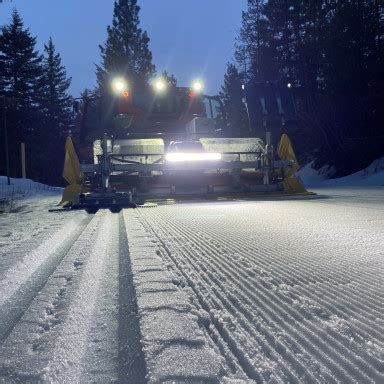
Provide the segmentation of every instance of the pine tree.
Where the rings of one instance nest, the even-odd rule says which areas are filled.
[[[60,54],[56,52],[52,39],[51,37],[47,44],[44,46],[45,56],[43,60],[43,68],[44,72],[41,79],[42,83],[42,96],[40,100],[40,106],[47,124],[51,128],[49,133],[53,134],[55,136],[62,136],[68,128],[68,124],[70,119],[70,110],[72,103],[72,98],[67,94],[71,82],[71,78],[68,79],[65,68],[62,64]]]
[[[331,93],[335,94],[337,92],[367,94],[375,85],[379,79],[377,76],[377,65],[380,55],[378,44],[378,40],[380,33],[380,11],[378,6],[375,2],[367,0],[350,0],[342,2],[334,0],[327,2],[327,11],[329,23],[327,31],[327,42],[324,53],[325,59],[324,73],[327,90]]]
[[[36,138],[36,131],[39,121],[38,101],[40,92],[42,69],[41,65],[42,59],[41,55],[35,50],[36,38],[31,36],[28,28],[24,28],[23,22],[16,9],[12,15],[11,23],[2,27],[0,34],[0,80],[1,92],[7,96],[16,98],[16,107],[8,112],[8,139],[9,137],[11,172],[12,176],[19,176],[19,147],[21,142],[27,142],[27,153],[30,169],[33,169],[34,165],[33,149],[31,148]]]
[[[298,84],[310,93],[314,93],[320,91],[324,88],[324,75],[322,70],[324,61],[324,49],[326,41],[326,37],[328,28],[328,23],[326,15],[326,8],[323,1],[313,2],[301,1],[301,6],[299,9],[299,20],[296,38],[298,40],[297,47],[297,68],[296,75],[299,79]]]
[[[291,94],[295,100],[295,109],[298,125],[295,135],[302,142],[306,139],[306,145],[302,147],[306,153],[316,150],[316,157],[325,159],[330,163],[350,162],[351,157],[345,145],[347,139],[359,137],[379,136],[383,134],[384,66],[384,6],[382,1],[362,0],[322,0],[316,1],[294,0],[248,0],[248,9],[243,14],[241,31],[237,44],[236,59],[241,68],[247,69],[247,89],[257,88],[257,83],[271,80],[288,81],[294,85]],[[353,158],[374,160],[370,151],[363,152],[357,143]],[[250,104],[251,115],[255,109],[254,102]]]
[[[42,65],[43,75],[41,79],[41,96],[39,100],[39,105],[42,116],[39,132],[39,139],[46,144],[39,153],[41,161],[40,167],[44,172],[44,180],[51,182],[56,181],[60,173],[60,169],[62,165],[63,152],[65,137],[71,123],[71,112],[72,98],[68,94],[68,89],[71,83],[71,78],[67,77],[66,70],[62,64],[60,55],[56,51],[51,37],[44,47],[45,54]],[[43,166],[49,161],[51,165],[50,167]]]
[[[17,98],[19,106],[29,106],[35,102],[39,84],[39,80],[42,72],[41,67],[42,56],[35,50],[36,38],[31,36],[28,28],[24,29],[23,21],[16,10],[12,13],[12,20],[10,24],[2,27],[0,37],[0,60],[2,71],[0,74],[4,94]]]
[[[131,86],[142,87],[147,84],[155,69],[152,63],[152,55],[149,49],[149,39],[146,32],[141,29],[139,25],[139,14],[140,8],[137,4],[137,0],[116,0],[114,6],[114,11],[112,25],[107,28],[108,37],[104,46],[100,46],[102,62],[101,66],[97,66],[97,74],[99,90],[102,94],[108,92],[111,78],[115,76],[120,76],[125,77]]]
[[[226,120],[230,133],[235,136],[249,135],[249,131],[247,111],[243,102],[243,92],[242,88],[243,80],[243,75],[239,73],[235,65],[229,63],[227,66],[227,71],[224,78],[224,84],[220,93],[220,97],[223,104],[226,116],[224,116],[224,120]]]
[[[177,86],[177,80],[173,74],[169,74],[165,69],[161,75],[161,79],[162,77],[166,82],[170,88],[176,88]]]
[[[269,45],[272,51],[273,62],[277,65],[277,72],[276,77],[281,78],[295,78],[294,47],[294,32],[293,15],[297,10],[295,7],[297,1],[276,0],[270,0],[265,4],[263,9],[266,20],[268,20],[269,40]]]
[[[274,79],[276,77],[277,67],[273,60],[273,52],[269,43],[270,39],[269,22],[265,15],[265,1],[261,0],[248,0],[248,6],[247,11],[243,12],[242,19],[242,26],[239,38],[236,45],[236,52],[235,54],[237,62],[243,67],[247,78],[259,81],[265,81]]]

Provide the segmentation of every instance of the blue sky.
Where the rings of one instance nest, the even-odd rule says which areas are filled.
[[[200,77],[205,81],[207,93],[216,95],[222,84],[227,62],[233,60],[235,39],[241,26],[241,13],[246,7],[247,0],[139,0],[141,25],[148,33],[151,39],[150,46],[157,69],[159,73],[165,69],[176,76],[181,86],[188,85],[193,78]],[[38,49],[42,49],[44,43],[52,36],[57,49],[61,55],[69,76],[73,78],[70,92],[76,97],[85,87],[92,88],[95,83],[95,63],[99,63],[100,58],[98,45],[105,42],[107,25],[111,23],[114,0],[5,0],[0,6],[0,26],[9,22],[12,10],[15,6],[33,35],[38,37]]]

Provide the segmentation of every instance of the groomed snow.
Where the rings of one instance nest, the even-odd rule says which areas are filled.
[[[156,211],[140,210],[142,224],[157,240],[158,252],[183,289],[190,294],[195,313],[199,314],[210,338],[226,359],[227,367],[226,376],[236,378],[245,376],[258,382],[307,382],[311,381],[330,382],[383,382],[383,313],[382,309],[384,265],[384,229],[382,225],[384,214],[380,199],[353,207],[353,200],[348,200],[348,208],[333,197],[313,200],[270,201],[204,204],[185,204],[159,207]]]
[[[199,326],[197,317],[192,312],[193,307],[186,292],[178,286],[159,253],[156,237],[149,234],[140,222],[140,215],[135,211],[125,211],[124,215],[129,243],[129,250],[140,319],[141,340],[147,364],[147,374],[148,382],[152,383],[173,381],[184,382],[198,379],[204,382],[216,382],[225,371],[221,366],[221,357],[208,344],[203,331]]]
[[[314,180],[314,172],[308,168],[301,174],[312,174],[311,189],[318,193],[318,197],[243,201],[200,202],[162,205],[149,209],[125,210],[118,215],[103,210],[92,216],[84,212],[48,213],[47,208],[58,202],[60,196],[55,192],[24,194],[14,213],[0,214],[0,382],[85,382],[215,382],[234,383],[251,382],[343,382],[384,383],[384,314],[383,310],[384,248],[384,186],[381,159],[363,172],[342,180]]]

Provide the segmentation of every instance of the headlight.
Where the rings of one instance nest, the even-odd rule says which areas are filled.
[[[222,155],[219,153],[208,153],[210,152],[204,153],[198,153],[178,152],[176,153],[168,153],[166,156],[166,160],[170,162],[176,162],[197,161],[218,161],[222,159]]]
[[[153,82],[153,86],[156,92],[161,93],[165,91],[167,87],[167,85],[166,81],[162,78],[158,78]]]
[[[120,94],[127,91],[128,87],[128,85],[125,79],[120,77],[119,78],[115,78],[112,82],[112,88],[115,93]]]
[[[194,80],[192,84],[192,88],[194,92],[199,93],[203,91],[204,86],[203,82],[199,80]]]

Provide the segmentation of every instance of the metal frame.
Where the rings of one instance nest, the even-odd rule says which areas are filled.
[[[158,155],[162,157],[162,163],[141,163],[137,162],[113,163],[112,160],[118,161],[115,157],[122,157],[122,160],[128,157],[138,157],[134,155],[125,154],[115,155],[108,153],[107,148],[108,138],[105,134],[101,144],[103,153],[100,157],[100,164],[81,164],[80,168],[83,173],[99,173],[102,177],[102,186],[105,190],[109,188],[109,178],[112,173],[117,172],[127,172],[149,173],[153,171],[162,172],[206,171],[210,171],[214,170],[218,171],[223,170],[232,171],[246,169],[250,169],[261,170],[264,175],[264,185],[269,185],[270,181],[268,176],[270,171],[276,169],[284,169],[291,165],[291,161],[273,161],[273,149],[267,145],[265,152],[256,152],[252,153],[246,152],[227,152],[222,154],[235,154],[239,155],[244,154],[256,155],[260,157],[254,161],[242,161],[238,160],[234,161],[214,161],[180,162],[173,163],[165,162],[163,153]],[[151,156],[157,156],[152,153]]]

